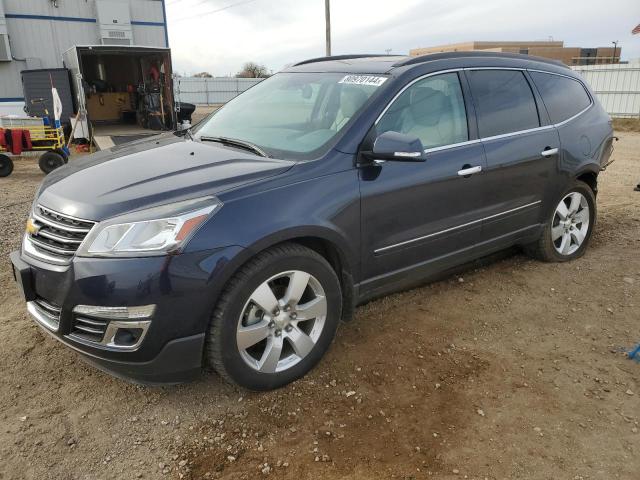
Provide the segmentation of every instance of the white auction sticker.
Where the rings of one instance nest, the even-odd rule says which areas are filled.
[[[387,79],[387,77],[380,76],[362,75],[347,75],[338,82],[344,84],[364,85],[379,86],[383,84]]]

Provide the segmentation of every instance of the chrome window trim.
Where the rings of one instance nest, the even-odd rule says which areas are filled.
[[[485,70],[506,70],[528,72],[536,72],[565,77],[580,83],[589,97],[591,103],[584,109],[573,116],[556,124],[551,124],[524,130],[475,139],[437,147],[428,148],[423,151],[426,154],[451,149],[474,144],[482,142],[522,135],[559,127],[573,120],[581,115],[591,108],[594,104],[593,98],[583,82],[577,78],[559,73],[536,69],[512,67],[463,67],[459,68],[443,70],[422,75],[412,80],[406,85],[389,101],[374,123],[376,125],[403,92],[417,82],[426,78],[442,74],[464,71]]]
[[[515,136],[524,135],[535,132],[553,129],[556,126],[552,125],[546,125],[544,126],[536,127],[529,129],[522,130],[514,132],[505,133],[482,138],[481,141],[491,141],[510,137]]]
[[[420,76],[414,79],[407,84],[391,99],[383,110],[379,115],[373,125],[377,125],[382,117],[385,115],[388,110],[402,93],[414,84],[424,79],[429,77],[438,75],[463,71],[463,68],[458,68],[454,69],[450,69],[433,72]]]
[[[528,67],[527,71],[531,72],[535,72],[548,74],[560,76],[568,78],[580,82],[578,83],[582,83],[580,80],[575,77],[568,75],[560,73],[547,71],[545,70],[529,68]]]
[[[482,218],[456,226],[452,227],[436,232],[394,244],[379,248],[373,251],[375,255],[389,250],[395,248],[417,242],[436,236],[485,221],[536,205],[541,203],[541,199],[537,201],[533,202]]]
[[[584,113],[588,110],[593,107],[594,103],[592,99],[591,104],[584,109],[573,116],[563,121],[552,125],[557,128],[564,125],[570,122]]]
[[[482,139],[473,139],[475,140],[470,140],[453,144],[445,145],[437,147],[428,148],[424,150],[424,153],[429,153],[456,148],[458,147],[480,143],[481,143]]]

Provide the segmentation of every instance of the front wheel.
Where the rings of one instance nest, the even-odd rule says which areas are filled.
[[[208,363],[225,379],[251,390],[269,390],[283,386],[304,375],[316,365],[328,348],[335,334],[341,314],[342,298],[339,280],[331,265],[315,251],[297,244],[284,244],[264,251],[251,260],[232,278],[214,310],[208,337]]]
[[[591,237],[596,220],[596,204],[594,192],[588,185],[580,181],[576,181],[572,187],[564,193],[546,223],[542,234],[538,241],[528,246],[527,250],[535,257],[545,261],[553,261],[560,262],[574,259],[583,255]]]

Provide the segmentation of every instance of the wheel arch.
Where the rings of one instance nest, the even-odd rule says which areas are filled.
[[[273,233],[256,241],[250,245],[246,246],[231,263],[230,267],[224,276],[221,292],[238,270],[260,252],[284,243],[297,243],[314,251],[327,260],[334,270],[340,281],[343,299],[343,305],[342,320],[347,321],[353,318],[356,300],[355,281],[358,263],[356,255],[348,245],[346,240],[330,228],[314,226],[303,226]]]
[[[597,195],[598,189],[597,184],[599,169],[593,168],[588,168],[576,174],[575,179],[583,182],[587,184],[592,190],[595,196]]]

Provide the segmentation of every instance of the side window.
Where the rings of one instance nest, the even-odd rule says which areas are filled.
[[[467,120],[463,96],[457,73],[448,73],[425,78],[408,87],[391,105],[381,118],[376,127],[377,135],[389,131],[394,131],[415,136],[419,138],[425,148],[431,148],[463,142],[468,140]]]
[[[562,76],[537,72],[529,72],[541,96],[551,119],[552,123],[559,123],[575,115],[590,105],[591,100],[582,84],[575,80]]]
[[[539,127],[540,123],[535,100],[530,86],[522,72],[515,70],[477,70],[469,72],[469,79],[478,119],[479,137],[484,138]]]

